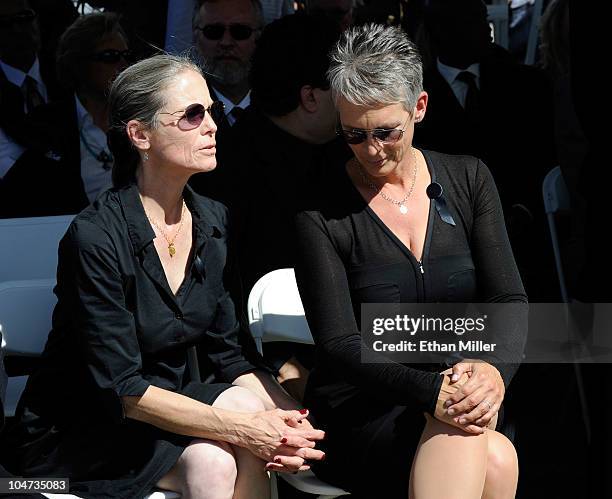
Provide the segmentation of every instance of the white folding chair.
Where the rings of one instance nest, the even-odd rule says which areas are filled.
[[[571,208],[569,192],[562,174],[561,168],[558,166],[552,169],[545,177],[543,183],[543,195],[545,211],[547,218],[559,282],[561,296],[563,303],[570,303],[571,301],[567,288],[563,269],[560,246],[557,230],[556,221],[556,214],[561,213],[568,213]],[[577,362],[573,366],[576,379],[578,392],[587,440],[590,444],[591,436],[590,419],[587,401],[580,366]]]
[[[58,245],[74,216],[59,216],[0,220],[0,284],[0,328],[2,326],[4,347],[7,357],[12,355],[29,356],[39,356],[43,351],[51,325],[52,312],[57,299],[53,293],[56,273]],[[9,377],[5,402],[5,416],[14,416],[17,403],[27,381],[27,376]],[[181,495],[169,491],[155,490],[144,499],[178,499]],[[42,494],[49,498],[70,499],[79,497],[69,494]]]
[[[305,316],[295,277],[294,270],[289,268],[272,271],[259,279],[250,292],[248,300],[248,316],[250,328],[259,352],[263,353],[263,342],[284,341],[308,344],[314,344]],[[303,492],[318,495],[319,499],[330,499],[351,494],[347,491],[330,485],[317,478],[311,471],[294,474],[279,473],[281,477],[295,488]]]
[[[52,290],[55,283],[55,279],[38,279],[0,282],[0,323],[2,327],[5,344],[5,357],[16,356],[37,357],[42,353],[50,328],[52,311],[56,301]],[[5,403],[5,416],[10,417],[14,416],[16,407],[27,380],[27,376],[9,377],[8,382]]]
[[[64,216],[0,219],[0,271],[0,282],[15,280],[56,278],[58,245],[73,218],[72,214]]]

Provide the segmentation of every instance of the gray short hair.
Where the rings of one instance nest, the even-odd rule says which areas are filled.
[[[202,74],[201,69],[187,57],[167,54],[161,54],[140,61],[121,72],[114,81],[110,89],[109,104],[110,124],[108,134],[108,142],[115,159],[112,173],[114,186],[119,187],[135,180],[136,169],[139,162],[139,156],[128,137],[126,128],[126,124],[131,120],[137,120],[142,123],[144,127],[155,128],[158,124],[158,116],[160,111],[166,104],[166,90],[175,80],[179,74],[190,70]]]
[[[400,28],[370,23],[365,25],[351,28],[346,31],[330,55],[331,63],[328,76],[335,102],[341,96],[352,104],[370,106],[402,103],[411,114],[423,89],[423,75],[421,57],[416,46]]]

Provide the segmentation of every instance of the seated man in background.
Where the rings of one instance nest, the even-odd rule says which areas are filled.
[[[48,100],[49,94],[47,86],[54,76],[54,68],[40,63],[38,55],[41,47],[40,34],[36,13],[27,0],[3,0],[0,4],[0,181],[26,149],[27,133],[24,123],[25,115]]]
[[[27,119],[29,148],[8,172],[0,189],[0,217],[46,216],[77,213],[95,200],[98,194],[111,186],[111,169],[114,162],[107,145],[106,134],[108,127],[108,90],[116,75],[127,66],[128,51],[127,38],[119,22],[119,17],[113,13],[96,13],[79,17],[61,36],[57,54],[57,71],[61,84],[67,92],[64,98],[37,108]]]
[[[541,188],[544,176],[555,164],[551,90],[545,75],[538,69],[517,63],[509,52],[492,42],[485,4],[480,0],[430,0],[425,10],[425,25],[435,60],[424,72],[424,88],[429,95],[427,118],[415,129],[415,143],[421,147],[446,153],[474,155],[485,161],[493,175],[501,198],[512,246],[531,301],[555,300],[554,289],[542,285],[546,282],[555,282],[553,274],[542,280],[542,271],[554,269],[548,244],[533,245],[533,240],[546,232]]]
[[[198,57],[203,65],[210,90],[212,99],[223,102],[225,109],[225,115],[217,124],[218,130],[216,135],[218,170],[205,175],[195,175],[190,181],[191,186],[199,193],[221,201],[226,194],[220,176],[225,164],[225,156],[230,147],[229,143],[233,125],[238,121],[250,103],[250,90],[248,74],[256,41],[264,22],[260,0],[199,0],[193,19],[193,38]]]
[[[323,18],[316,18],[299,13],[275,21],[265,28],[255,50],[251,72],[252,104],[233,131],[231,150],[221,171],[226,192],[233,194],[225,199],[231,209],[241,289],[234,293],[238,308],[245,311],[248,294],[258,279],[272,270],[294,266],[293,233],[293,218],[299,208],[316,196],[319,181],[336,158],[348,154],[344,144],[335,137],[336,113],[332,100],[326,74],[329,65],[328,54],[340,35],[335,23]],[[265,356],[280,372],[280,382],[298,400],[302,397],[307,372],[301,363],[309,364],[310,347],[274,343],[266,345]]]

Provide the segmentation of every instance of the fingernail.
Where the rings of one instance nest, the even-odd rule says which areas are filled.
[[[287,442],[287,438],[284,437],[279,441],[283,444],[285,444]]]
[[[307,414],[308,410],[309,409],[301,409],[299,410],[300,414]]]
[[[274,461],[275,463],[279,464],[281,463],[281,459],[279,458],[275,458]]]
[[[321,456],[321,461],[325,460],[326,456],[324,453],[322,457]]]
[[[459,375],[457,374],[453,374],[451,379],[453,380],[451,381],[457,381],[459,379]]]
[[[451,404],[451,401],[449,400],[447,400],[444,404],[444,408],[448,408]]]
[[[448,409],[447,413],[452,416],[455,412],[455,409],[450,408],[452,409]]]
[[[459,424],[464,424],[466,420],[464,418],[460,418],[462,419],[459,419]]]

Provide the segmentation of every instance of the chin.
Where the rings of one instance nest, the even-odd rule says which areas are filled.
[[[215,170],[217,166],[216,158],[212,158],[205,161],[200,161],[195,163],[192,167],[194,173],[207,172]]]

